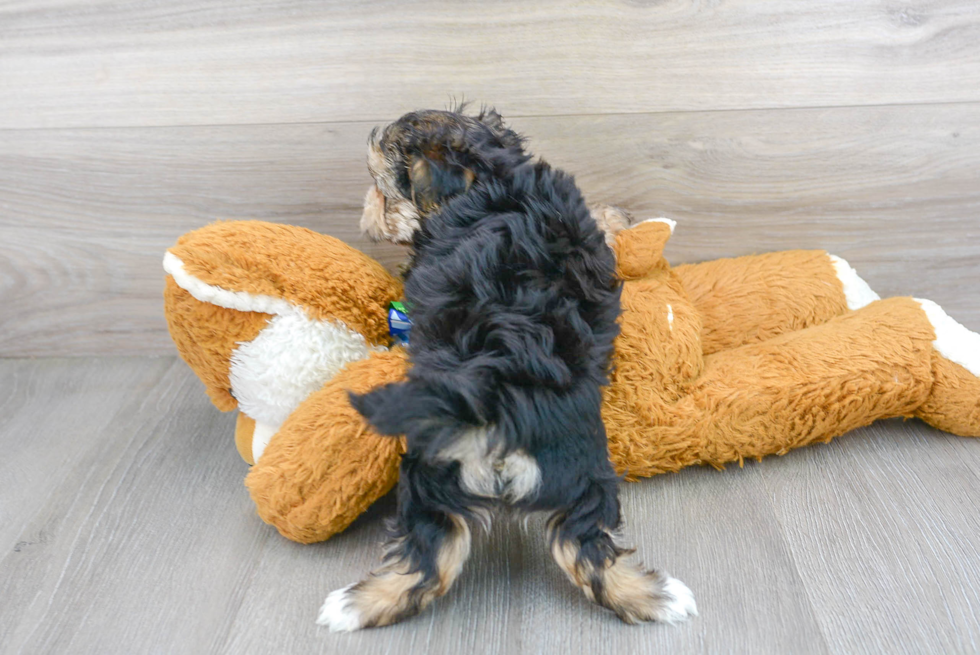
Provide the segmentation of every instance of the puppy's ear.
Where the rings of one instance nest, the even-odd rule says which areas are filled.
[[[502,116],[493,108],[483,107],[477,117],[478,122],[479,121],[496,132],[503,132],[508,129],[503,120]]]
[[[429,152],[410,156],[408,170],[413,202],[424,212],[429,212],[441,206],[445,201],[468,190],[477,176],[472,170],[459,164],[448,161],[437,152]]]
[[[504,147],[509,148],[522,149],[525,143],[525,139],[519,134],[508,127],[505,123],[503,118],[494,108],[483,107],[477,118],[478,121],[489,128],[500,141]]]

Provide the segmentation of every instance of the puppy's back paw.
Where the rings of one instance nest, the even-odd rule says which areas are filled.
[[[647,571],[622,564],[619,560],[608,572],[603,583],[602,604],[611,609],[625,622],[630,624],[648,621],[655,621],[675,624],[697,615],[697,606],[692,592],[683,582],[658,571]]]
[[[348,632],[360,629],[361,625],[360,617],[349,596],[349,592],[353,585],[336,590],[328,595],[320,610],[316,623],[328,627],[331,632]]]
[[[666,580],[664,584],[665,602],[662,618],[657,619],[665,622],[674,623],[685,620],[698,614],[696,603],[692,592],[684,583],[677,579],[666,576]]]

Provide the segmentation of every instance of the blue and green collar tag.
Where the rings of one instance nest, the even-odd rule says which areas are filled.
[[[408,346],[412,323],[404,303],[397,301],[393,301],[389,304],[387,319],[388,320],[389,332],[394,342],[398,345]]]

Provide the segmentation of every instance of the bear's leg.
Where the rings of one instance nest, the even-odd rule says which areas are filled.
[[[652,460],[662,471],[700,462],[720,466],[728,462],[783,453],[801,446],[830,439],[883,418],[912,415],[929,400],[934,384],[934,330],[918,302],[910,298],[894,298],[878,301],[820,325],[706,357],[703,373],[692,385],[688,394],[666,410],[669,415],[663,421],[665,438],[676,434],[678,442],[669,461]],[[629,462],[630,471],[643,470],[644,462]],[[680,440],[691,446],[682,452]]]
[[[401,440],[380,436],[369,430],[361,416],[349,403],[348,392],[362,393],[383,384],[399,380],[404,375],[406,355],[401,348],[372,354],[367,360],[351,363],[321,389],[311,394],[278,429],[248,474],[246,484],[260,517],[277,528],[284,537],[303,543],[322,541],[345,528],[376,500],[388,492],[397,481],[399,462],[403,448]]]
[[[916,299],[935,330],[934,350],[932,357],[934,382],[930,395],[914,414],[936,428],[962,436],[980,436],[980,334],[971,331],[947,315],[940,306],[931,301]]]
[[[705,355],[753,343],[758,343],[779,335],[822,324],[833,318],[863,307],[879,298],[869,286],[844,260],[822,251],[786,251],[677,266],[674,270],[703,321],[702,344]]]

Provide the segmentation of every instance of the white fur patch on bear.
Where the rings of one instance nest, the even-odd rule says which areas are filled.
[[[933,327],[936,334],[933,346],[943,357],[964,367],[974,375],[980,377],[980,334],[973,332],[953,319],[936,303],[930,300],[914,299],[919,303]]]
[[[278,431],[280,425],[271,425],[260,421],[256,421],[253,433],[252,442],[252,460],[254,464],[258,462],[266,447],[273,437]]]
[[[871,289],[867,282],[862,279],[846,260],[834,255],[828,255],[837,275],[843,286],[846,302],[849,310],[857,310],[875,301],[880,300],[880,296]]]
[[[233,395],[239,403],[240,410],[257,421],[279,426],[308,395],[321,387],[347,364],[367,357],[371,350],[363,336],[351,330],[339,321],[313,320],[297,308],[289,313],[274,316],[253,341],[240,343],[231,356],[230,378]]]

